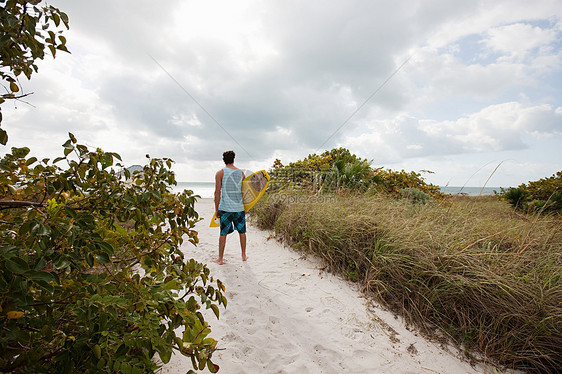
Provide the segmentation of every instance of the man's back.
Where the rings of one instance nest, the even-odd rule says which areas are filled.
[[[244,176],[243,172],[239,169],[234,169],[227,167],[223,168],[223,173],[221,189],[221,198],[219,208],[221,211],[230,212],[237,212],[244,211],[244,208],[241,189]]]

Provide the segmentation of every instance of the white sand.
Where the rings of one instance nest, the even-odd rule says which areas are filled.
[[[270,234],[248,225],[248,262],[241,262],[238,234],[234,233],[228,236],[225,254],[225,264],[220,266],[210,261],[217,256],[218,228],[209,228],[209,221],[213,213],[212,199],[202,199],[197,204],[196,209],[203,219],[195,228],[199,233],[200,244],[196,247],[188,243],[183,247],[186,255],[209,265],[213,276],[225,282],[228,308],[221,308],[220,321],[212,313],[204,312],[212,330],[211,337],[219,341],[220,351],[214,352],[213,361],[221,367],[220,374],[248,373],[413,373],[493,373],[493,368],[479,365],[475,367],[421,337],[414,331],[409,331],[399,319],[377,307],[370,307],[354,285],[320,270],[320,264],[313,259],[304,259],[297,253],[269,238]],[[191,360],[176,353],[168,365],[164,366],[162,373],[186,373],[191,367]]]

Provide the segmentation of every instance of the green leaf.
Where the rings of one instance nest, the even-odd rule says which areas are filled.
[[[33,268],[34,271],[39,271],[45,267],[46,263],[45,259],[43,258],[42,258],[37,262],[36,263]]]
[[[30,150],[28,147],[23,147],[15,148],[17,147],[12,147],[12,152],[15,157],[21,158],[25,157],[29,154]]]
[[[99,360],[101,357],[101,347],[97,344],[93,346],[92,349],[93,352],[95,357]]]
[[[36,280],[35,283],[46,290],[50,293],[52,294],[55,292],[55,288],[50,284],[42,280]]]
[[[216,316],[217,318],[218,320],[219,318],[219,309],[217,305],[215,304],[211,304],[211,308]]]
[[[63,12],[60,12],[59,14],[63,22],[68,29],[68,24],[69,20],[67,14]]]
[[[54,265],[57,270],[61,270],[66,268],[70,266],[70,262],[69,261],[62,258],[61,258],[54,262]]]
[[[168,349],[163,349],[163,350],[158,352],[160,357],[160,358],[164,364],[166,364],[170,361],[172,352],[172,350]]]
[[[29,271],[29,266],[27,262],[20,258],[12,258],[6,262],[6,268],[13,273],[19,274],[23,274]]]
[[[99,243],[98,243],[101,249],[108,253],[113,254],[114,252],[114,248],[111,243],[105,242],[101,242]]]
[[[86,263],[91,267],[95,266],[94,265],[94,258],[91,253],[87,253],[85,256]]]
[[[0,247],[0,256],[6,259],[8,259],[12,258],[17,255],[17,247],[13,246],[3,246],[5,247]]]
[[[102,169],[106,169],[108,167],[113,165],[113,157],[109,154],[104,154],[102,160],[101,159]]]
[[[57,277],[51,273],[42,271],[29,271],[25,273],[25,276],[35,281],[53,282],[57,282]]]
[[[59,15],[57,13],[53,12],[51,16],[51,18],[52,18],[54,22],[57,27],[59,26],[61,20]],[[54,34],[53,37],[54,39]]]
[[[127,363],[125,362],[121,364],[121,368],[120,369],[123,374],[131,374],[131,366]]]
[[[179,287],[177,280],[174,279],[167,282],[162,285],[162,289],[167,290],[178,289]]]
[[[203,370],[205,367],[207,362],[207,358],[205,357],[200,357],[199,360],[199,370]]]
[[[33,164],[33,163],[37,162],[37,158],[36,157],[32,157],[30,158],[26,161],[26,165],[28,166]]]
[[[97,362],[96,367],[97,369],[102,370],[106,365],[106,360],[103,358],[102,358]]]
[[[20,227],[18,231],[19,235],[27,235],[30,231],[31,223],[29,222],[24,222]]]
[[[210,372],[213,373],[217,373],[219,370],[219,366],[211,362],[211,360],[208,360],[207,362],[207,366]]]
[[[95,255],[95,259],[101,264],[107,264],[111,262],[111,261],[108,254],[106,253],[101,253],[103,254],[99,254]]]
[[[64,210],[67,216],[71,217],[72,218],[76,218],[77,216],[77,214],[75,210],[70,208],[65,208]]]
[[[8,136],[6,131],[0,128],[0,144],[5,145],[7,145],[6,144],[8,140]]]
[[[117,350],[115,354],[116,359],[117,358],[123,356],[129,352],[129,347],[124,344],[121,344]]]
[[[113,365],[112,370],[115,372],[119,372],[119,371],[121,367],[121,363],[118,361],[114,362]]]
[[[135,204],[135,200],[133,199],[129,196],[126,196],[122,199],[126,202],[130,204]]]
[[[31,226],[31,234],[33,235],[42,236],[46,236],[50,234],[51,233],[51,229],[47,226],[46,226],[41,223],[37,223]]]

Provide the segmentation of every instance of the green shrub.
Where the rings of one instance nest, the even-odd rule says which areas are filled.
[[[312,154],[303,159],[284,166],[280,160],[276,159],[269,173],[272,179],[269,191],[277,191],[281,190],[290,191],[301,190],[315,193],[334,192],[349,192],[353,193],[370,191],[387,193],[398,197],[402,188],[414,188],[434,197],[443,197],[438,186],[426,183],[420,174],[415,172],[397,171],[371,167],[371,162],[355,155],[345,148],[336,148],[318,155]]]
[[[119,154],[89,150],[71,137],[64,145],[64,156],[51,161],[28,157],[29,148],[15,148],[0,161],[0,371],[10,373],[48,372],[67,373],[82,372],[86,373],[103,372],[143,373],[156,371],[155,355],[167,364],[174,349],[191,358],[194,368],[219,370],[211,361],[217,342],[207,336],[211,330],[199,310],[203,307],[212,310],[219,317],[219,305],[227,305],[222,283],[212,278],[207,266],[185,258],[180,248],[185,239],[195,245],[199,241],[193,227],[198,218],[194,205],[196,197],[189,192],[171,194],[169,186],[175,184],[174,174],[169,170],[172,161],[168,159],[151,159],[141,172],[117,172]],[[176,331],[180,328],[184,331],[177,336]]]
[[[409,200],[414,203],[419,203],[424,204],[431,200],[431,196],[423,192],[416,188],[404,188],[399,191],[401,192],[400,193],[401,197]]]
[[[562,171],[560,171],[550,177],[540,179],[536,181],[532,181],[527,183],[527,185],[521,185],[520,188],[524,188],[528,193],[529,199],[534,200],[540,200],[545,201],[549,200],[554,193],[562,193]]]
[[[526,193],[525,189],[519,188],[509,188],[503,193],[503,197],[515,208],[517,209],[521,209],[524,207],[527,193]]]
[[[507,200],[514,208],[526,211],[530,213],[555,212],[562,212],[562,171],[561,171],[550,177],[530,182],[521,185],[517,188],[501,189],[500,196]]]

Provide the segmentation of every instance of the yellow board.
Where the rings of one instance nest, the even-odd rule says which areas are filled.
[[[252,174],[244,179],[242,183],[242,195],[244,206],[245,213],[246,212],[251,209],[263,195],[265,192],[270,180],[269,176],[265,170],[261,170]],[[210,227],[220,227],[220,221],[218,217],[214,214],[212,219],[210,223]]]

